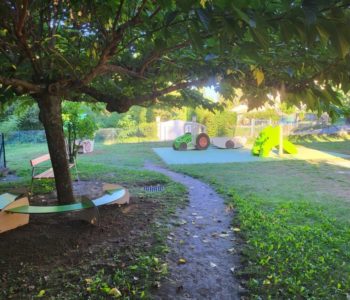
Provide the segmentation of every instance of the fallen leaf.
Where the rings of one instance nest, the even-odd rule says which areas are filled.
[[[185,264],[187,262],[186,259],[182,258],[181,257],[178,261],[178,264]]]
[[[224,238],[229,236],[230,235],[226,233],[224,234],[219,234],[220,237]]]
[[[235,269],[233,266],[231,269],[230,267],[230,270],[233,274],[235,270]]]
[[[232,248],[228,249],[228,252],[231,253],[235,253],[235,251],[236,253],[235,248]]]
[[[35,297],[40,298],[44,296],[46,291],[44,290],[40,290],[40,291],[37,295],[37,296]]]
[[[213,267],[217,267],[217,265],[215,263],[211,262],[210,261],[210,266]]]
[[[231,229],[235,232],[240,232],[241,231],[240,228],[234,227],[236,228]]]
[[[115,297],[121,297],[122,295],[120,291],[116,288],[115,287],[111,289],[108,293],[109,295],[113,295]]]

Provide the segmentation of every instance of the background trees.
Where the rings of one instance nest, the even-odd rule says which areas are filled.
[[[172,0],[152,1],[148,0],[130,1],[83,1],[5,0],[0,3],[0,65],[1,103],[8,103],[15,95],[29,95],[38,104],[40,111],[39,117],[45,129],[55,175],[58,197],[61,202],[74,201],[68,169],[62,125],[61,106],[63,100],[103,102],[109,111],[125,112],[133,105],[149,106],[156,103],[165,102],[169,105],[180,106],[184,103],[196,105],[210,106],[192,86],[214,85],[228,99],[237,87],[243,89],[252,106],[258,106],[266,100],[266,93],[281,91],[287,101],[297,103],[302,100],[312,107],[330,109],[330,103],[341,104],[331,86],[337,85],[345,90],[349,87],[349,51],[350,47],[348,26],[349,22],[348,1],[242,1],[220,0],[214,1]],[[295,98],[288,95],[300,95]]]

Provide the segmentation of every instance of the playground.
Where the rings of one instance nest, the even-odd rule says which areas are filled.
[[[349,158],[350,156],[346,154],[343,154],[330,151],[321,151],[303,146],[297,146],[298,153],[294,154],[284,154],[280,156],[277,149],[270,152],[268,157],[252,156],[252,146],[247,146],[239,149],[218,149],[214,147],[210,147],[205,151],[175,151],[170,147],[153,148],[154,152],[167,164],[172,165],[218,163],[233,163],[256,162],[267,162],[277,160],[327,160],[331,161],[335,159]]]
[[[224,300],[323,299],[350,300],[350,30],[350,1],[211,1],[207,0],[155,1],[146,0],[68,1],[8,0],[0,3],[0,299],[63,299],[184,300],[193,299]]]
[[[248,258],[254,261],[265,253],[265,247],[276,247],[281,240],[292,251],[285,254],[290,257],[298,246],[287,241],[287,233],[281,230],[286,227],[300,237],[299,241],[309,250],[303,260],[305,268],[309,268],[309,254],[333,253],[332,259],[323,264],[314,265],[315,270],[324,274],[322,267],[337,270],[338,280],[345,289],[350,271],[340,262],[348,256],[346,240],[350,209],[348,198],[349,166],[338,164],[349,159],[329,155],[324,159],[317,159],[311,155],[306,159],[298,160],[252,157],[257,160],[244,163],[218,163],[190,165],[172,165],[173,170],[199,178],[214,187],[222,198],[208,207],[211,211],[218,210],[220,201],[232,201],[232,210],[241,209],[244,215],[236,220],[233,227],[224,225],[232,220],[232,214],[221,214],[212,220],[217,228],[201,223],[206,213],[190,199],[189,210],[177,209],[184,206],[187,200],[185,189],[181,185],[174,183],[155,169],[148,171],[143,169],[145,162],[165,166],[161,159],[154,153],[153,149],[171,149],[167,143],[142,143],[109,145],[97,144],[95,152],[79,156],[80,183],[74,182],[76,193],[96,196],[103,182],[117,182],[128,188],[132,196],[129,205],[112,209],[104,206],[100,208],[101,222],[100,226],[89,225],[71,215],[33,215],[28,225],[0,235],[2,286],[3,298],[13,294],[17,297],[28,293],[34,296],[42,293],[69,298],[74,294],[83,297],[92,293],[103,295],[102,286],[109,292],[115,284],[124,295],[146,291],[158,294],[156,287],[161,281],[159,293],[187,294],[189,290],[195,291],[198,286],[190,284],[201,276],[196,261],[207,267],[208,280],[222,276],[232,268],[239,274],[244,274],[244,266],[233,258],[244,249],[243,236],[251,232],[249,228],[255,223],[262,229],[250,237],[267,245],[260,249],[255,249]],[[16,181],[0,183],[2,191],[17,194],[24,192],[30,185],[30,157],[45,152],[45,144],[9,146],[8,161],[16,171]],[[322,141],[301,143],[309,149],[334,150],[339,156],[346,155],[349,140]],[[208,251],[218,243],[234,253],[230,268],[225,267],[228,258],[224,256],[217,261],[209,261],[206,255],[197,254]],[[54,189],[51,181],[38,183],[35,187],[35,203],[40,204],[54,198]],[[332,241],[324,244],[326,237],[309,241],[307,232],[312,214],[313,234],[317,235],[318,230],[327,225],[328,234],[333,236]],[[326,288],[330,279],[325,275],[305,279],[306,289],[313,289],[315,282],[321,281]],[[165,270],[161,271],[165,262],[169,264],[170,274],[182,274],[188,284],[178,278],[162,280]],[[267,265],[272,268],[286,269],[282,256]],[[202,183],[187,181],[188,189],[203,191]],[[145,192],[144,187],[159,185],[164,187],[163,192]],[[260,264],[256,261],[255,278],[263,278],[268,270],[262,272]],[[211,193],[194,192],[202,201],[207,195],[211,199]],[[169,242],[174,251],[165,257],[166,246]],[[223,153],[234,153],[243,149],[217,150]],[[175,152],[181,155],[193,153],[205,153],[206,151]],[[336,245],[343,245],[342,252],[334,252]],[[275,227],[265,227],[267,220],[274,223]],[[284,210],[289,213],[280,219],[279,214]],[[206,290],[207,295],[223,292]],[[282,276],[279,280],[288,281],[289,276]],[[306,269],[299,265],[300,270],[299,277]],[[171,223],[173,227],[168,228],[161,225]],[[305,239],[299,236],[301,231],[306,234]],[[178,263],[179,258],[186,261],[183,265]],[[176,279],[178,284],[174,286],[170,281]],[[39,253],[52,253],[44,257]],[[268,243],[263,236],[270,236]],[[119,280],[112,279],[117,273]],[[221,267],[211,267],[211,263]],[[258,285],[254,291],[261,290]],[[260,213],[265,214],[261,220]],[[125,152],[132,154],[126,157]]]

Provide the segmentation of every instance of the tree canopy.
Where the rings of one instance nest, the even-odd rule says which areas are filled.
[[[193,86],[215,85],[218,91],[228,99],[236,88],[241,88],[252,107],[261,105],[267,99],[266,94],[280,92],[286,101],[298,104],[301,100],[314,109],[327,110],[340,103],[334,88],[348,90],[350,86],[349,81],[350,22],[349,1],[322,0],[274,1],[252,0],[246,1],[218,0],[163,0],[159,1],[145,0],[81,0],[5,0],[0,2],[0,103],[8,103],[14,96],[29,95],[39,104],[40,118],[45,128],[54,170],[59,199],[70,195],[67,201],[72,201],[72,196],[66,159],[64,155],[64,139],[62,129],[61,106],[62,100],[100,102],[105,103],[109,111],[125,112],[133,105],[151,105],[155,103],[165,103],[179,106],[183,103],[210,106]]]
[[[304,101],[314,108],[318,98],[325,103],[335,101],[336,97],[330,86],[340,84],[345,89],[349,89],[349,74],[345,69],[349,61],[348,55],[350,47],[348,1],[230,1],[226,0],[210,1],[63,1],[4,1],[0,4],[1,14],[0,30],[1,40],[0,46],[1,56],[0,78],[7,100],[10,92],[9,87],[18,94],[29,93],[33,95],[46,91],[77,102],[84,96],[91,101],[106,102],[108,110],[122,112],[134,104],[148,105],[153,101],[169,101],[175,104],[182,98],[189,103],[193,99],[201,104],[199,97],[195,97],[196,92],[187,87],[212,83],[223,83],[219,89],[225,96],[229,96],[234,87],[243,87],[251,96],[252,107],[262,103],[256,99],[266,94],[266,88],[284,89],[291,94],[301,94]],[[182,91],[175,97],[169,93],[176,90]],[[326,85],[326,92],[320,92],[322,85]]]

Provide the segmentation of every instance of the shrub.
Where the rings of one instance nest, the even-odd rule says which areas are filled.
[[[141,137],[144,137],[152,139],[157,137],[157,126],[156,122],[151,122],[153,123],[141,123],[139,126],[139,133]]]

